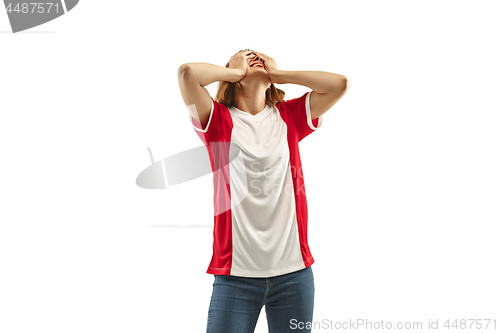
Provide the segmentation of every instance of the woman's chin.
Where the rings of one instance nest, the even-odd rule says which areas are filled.
[[[268,77],[268,75],[267,71],[263,68],[257,67],[259,69],[255,69],[255,67],[251,69],[253,70],[247,72],[247,77]]]

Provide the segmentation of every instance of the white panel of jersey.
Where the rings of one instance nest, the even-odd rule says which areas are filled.
[[[290,163],[290,153],[287,141],[287,126],[276,107],[268,105],[262,112],[252,115],[233,106],[229,108],[233,123],[231,142],[238,145],[241,155],[230,163],[230,182],[232,222],[232,259],[231,276],[264,277],[280,275],[295,271],[305,267],[301,252],[297,225],[294,193]]]

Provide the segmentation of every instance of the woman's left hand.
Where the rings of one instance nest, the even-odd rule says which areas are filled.
[[[277,74],[280,72],[276,63],[276,60],[264,54],[259,52],[255,52],[262,60],[266,70],[268,73],[271,83],[279,83],[275,80],[277,80]]]

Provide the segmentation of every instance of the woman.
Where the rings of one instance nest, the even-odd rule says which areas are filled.
[[[208,315],[207,332],[253,332],[263,305],[265,306],[269,332],[295,332],[313,321],[314,283],[311,265],[314,261],[307,244],[307,204],[298,146],[298,142],[321,126],[323,116],[349,89],[349,81],[345,76],[320,71],[280,71],[275,60],[262,53],[246,49],[234,54],[225,67],[204,63],[187,63],[179,67],[178,76],[181,93],[189,112],[190,119],[196,132],[207,147],[214,175],[214,232],[213,255],[207,273],[214,274],[213,291]],[[313,90],[299,98],[283,101],[284,93],[273,85],[289,83],[307,86]],[[215,100],[213,100],[204,86],[220,80]]]

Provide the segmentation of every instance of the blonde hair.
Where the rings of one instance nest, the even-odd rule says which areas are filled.
[[[245,96],[249,96],[244,90],[239,81],[234,83],[227,81],[220,81],[218,87],[217,92],[215,97],[215,101],[228,107],[235,105],[236,91],[237,88],[241,90]],[[281,102],[284,102],[285,93],[283,90],[276,88],[271,82],[270,89],[266,90],[266,104],[272,105],[274,106]],[[228,62],[225,67],[229,67],[229,62]]]

